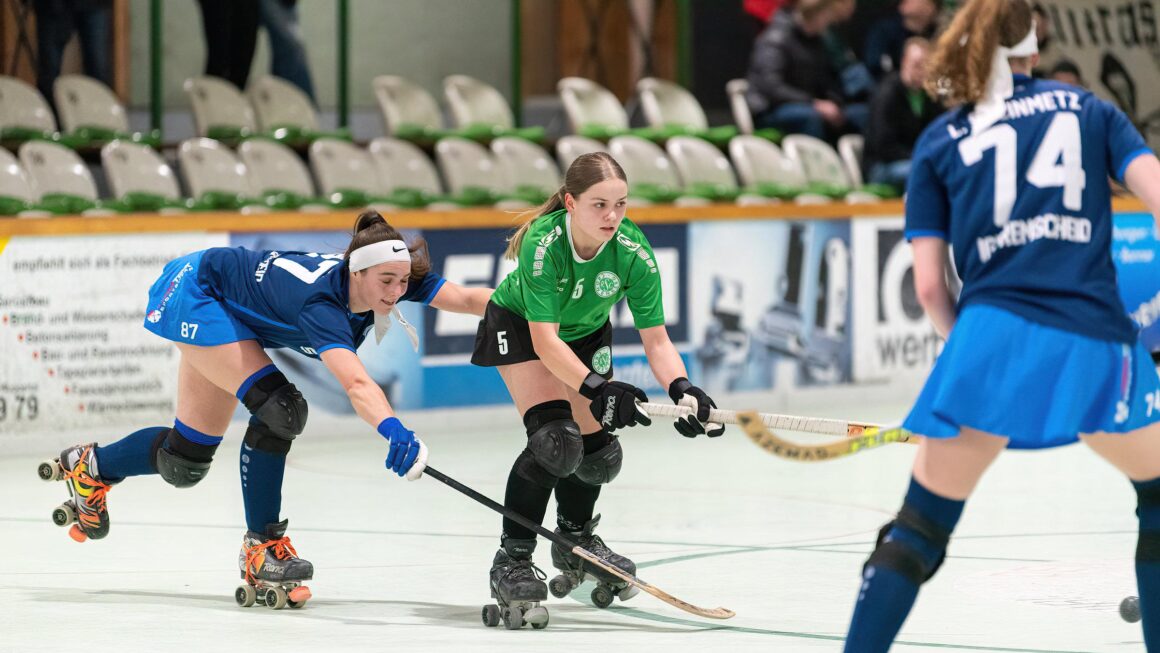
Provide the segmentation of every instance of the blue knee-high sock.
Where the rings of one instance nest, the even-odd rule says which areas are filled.
[[[243,441],[240,454],[240,471],[247,526],[250,531],[264,533],[267,525],[278,523],[281,505],[281,494],[285,465],[286,455],[252,448]]]
[[[1139,600],[1145,643],[1148,650],[1160,649],[1160,478],[1142,482],[1133,482],[1138,496],[1138,504],[1139,532],[1135,566],[1138,586]]]
[[[154,462],[154,442],[170,429],[166,427],[146,427],[108,445],[96,447],[95,452],[98,463],[98,472],[106,482],[115,481],[131,476],[157,474]]]
[[[846,653],[884,652],[888,650],[914,603],[921,581],[916,581],[913,573],[907,573],[899,568],[915,564],[920,560],[925,570],[933,569],[942,558],[945,551],[945,542],[942,538],[901,523],[895,523],[867,564],[844,649]],[[964,502],[941,497],[932,493],[912,478],[904,503],[903,509],[913,513],[946,536],[952,532],[962,513]],[[885,555],[887,542],[896,543],[891,546],[892,557]],[[898,552],[904,555],[899,559]],[[896,561],[902,564],[890,564]]]

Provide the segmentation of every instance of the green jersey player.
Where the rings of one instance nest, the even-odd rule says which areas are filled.
[[[528,438],[509,475],[504,505],[535,522],[542,523],[552,491],[556,495],[558,532],[628,573],[636,572],[632,561],[610,550],[593,532],[600,517],[593,512],[602,485],[613,480],[621,468],[622,450],[613,430],[651,421],[637,403],[648,401],[645,393],[633,385],[612,380],[610,311],[621,298],[626,298],[654,374],[675,402],[690,406],[696,413],[675,423],[677,430],[690,438],[702,433],[718,437],[725,427],[707,422],[713,400],[688,381],[686,369],[665,328],[660,277],[652,250],[642,231],[625,217],[628,182],[619,164],[605,152],[582,155],[568,169],[563,187],[544,205],[528,213],[529,220],[511,237],[506,256],[518,260],[518,267],[501,282],[492,297],[478,331],[472,361],[477,365],[497,367],[524,421]],[[536,543],[535,533],[506,518],[490,577],[492,596],[510,613],[528,613],[534,625],[547,615],[537,602],[547,598],[547,587],[537,576],[531,560]],[[636,592],[608,573],[585,565],[574,555],[553,545],[552,564],[563,573],[551,581],[552,594],[562,598],[588,576],[597,581],[592,600],[605,608],[618,593],[622,600]]]

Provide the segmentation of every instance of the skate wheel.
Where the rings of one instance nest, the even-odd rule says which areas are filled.
[[[596,607],[603,609],[609,607],[613,601],[614,596],[611,590],[608,586],[602,584],[596,586],[591,593],[591,599]]]
[[[488,627],[494,627],[498,625],[500,621],[500,610],[498,605],[492,604],[483,606],[481,616],[483,624]]]
[[[309,588],[305,586],[299,586],[292,589],[288,592],[288,603],[291,608],[300,608],[313,596]]]
[[[519,607],[508,607],[503,609],[502,614],[502,619],[507,630],[516,630],[521,628],[524,624],[523,614]]]
[[[89,538],[78,525],[74,524],[69,530],[69,534],[72,539],[79,543],[85,541]]]
[[[549,581],[549,589],[552,595],[557,598],[564,598],[568,596],[572,589],[572,585],[566,577],[562,575],[558,575]]]
[[[41,480],[46,481],[52,481],[59,480],[59,466],[55,460],[53,461],[47,461],[43,462],[38,465],[38,475]]]
[[[276,610],[282,609],[287,606],[288,596],[285,590],[281,587],[274,587],[267,590],[265,597],[265,605],[270,608]]]
[[[524,616],[525,621],[531,625],[536,630],[543,629],[549,624],[549,614],[546,608],[538,606],[529,610]]]
[[[61,527],[66,526],[76,521],[76,514],[72,504],[65,502],[52,511],[52,519],[54,524]]]
[[[640,591],[639,587],[633,585],[629,585],[619,591],[617,595],[620,601],[626,601],[636,596]]]
[[[246,584],[244,585],[240,585],[235,591],[235,600],[240,607],[246,608],[251,607],[255,603],[257,596],[255,588],[250,585]]]

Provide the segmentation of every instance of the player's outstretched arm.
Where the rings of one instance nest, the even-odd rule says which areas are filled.
[[[357,414],[390,443],[386,467],[400,476],[406,475],[409,480],[417,479],[425,466],[426,446],[396,418],[388,400],[380,386],[371,379],[357,355],[348,349],[336,348],[322,352],[319,357],[345,390]]]
[[[1124,181],[1130,191],[1134,194],[1146,205],[1156,221],[1160,225],[1160,159],[1151,154],[1145,154],[1137,157],[1128,165],[1124,175]]]
[[[956,317],[954,302],[947,284],[948,262],[948,248],[946,240],[936,237],[917,237],[912,240],[915,286],[919,302],[941,337],[946,338],[954,324]]]
[[[674,420],[674,426],[678,432],[687,437],[694,437],[703,433],[716,438],[724,433],[724,424],[709,422],[709,411],[717,406],[715,402],[700,388],[688,381],[686,368],[664,325],[660,325],[639,330],[645,352],[654,376],[662,387],[667,388],[670,397],[675,404],[691,407],[695,411],[690,415],[678,417]]]
[[[483,316],[487,304],[494,290],[490,288],[465,287],[446,280],[429,304],[439,310]]]

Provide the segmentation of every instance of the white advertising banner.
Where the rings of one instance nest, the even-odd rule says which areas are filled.
[[[909,381],[923,378],[929,370],[942,346],[942,341],[925,315],[916,295],[913,277],[913,258],[910,246],[903,237],[903,218],[860,219],[851,221],[852,260],[854,268],[852,296],[853,304],[853,378],[854,382]]]
[[[1157,6],[1152,0],[1041,0],[1049,18],[1051,43],[1045,54],[1051,59],[1044,64],[1054,64],[1059,58],[1071,60],[1079,68],[1084,84],[1096,94],[1117,104],[1141,130],[1153,148],[1160,146],[1160,85],[1153,83],[1160,72],[1160,36]]]
[[[164,424],[173,421],[178,359],[175,346],[142,328],[148,290],[168,260],[205,247],[226,244],[228,236],[190,233],[122,236],[53,237],[16,237],[0,241],[0,437],[128,424]]]

